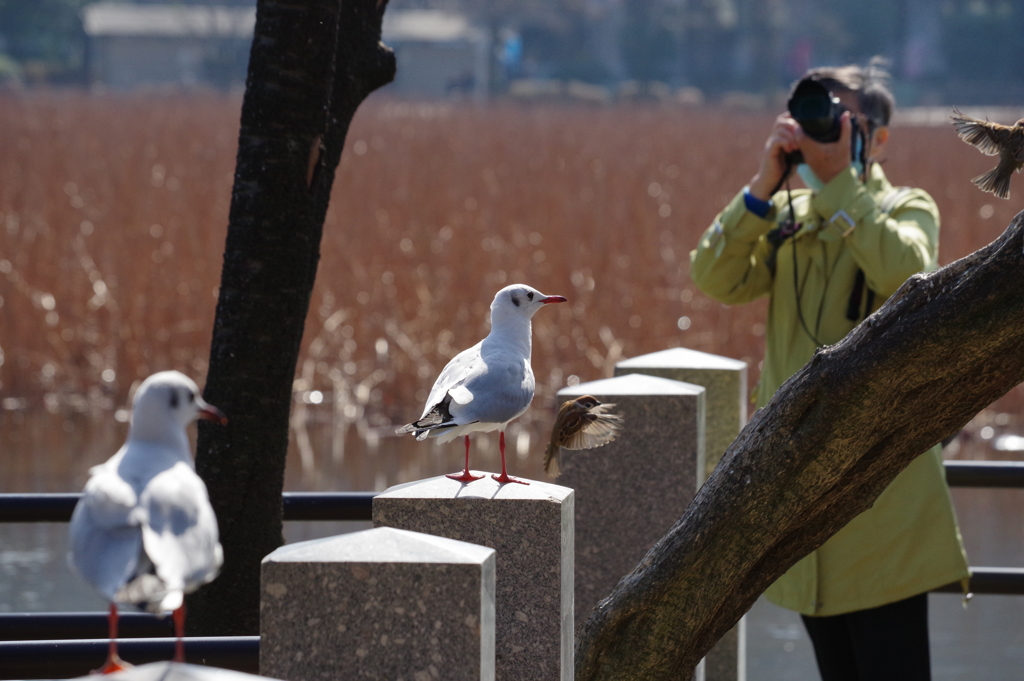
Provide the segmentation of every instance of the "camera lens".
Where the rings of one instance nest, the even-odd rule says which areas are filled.
[[[818,142],[828,143],[837,141],[841,134],[840,118],[844,109],[837,98],[821,83],[811,78],[805,78],[799,82],[788,103],[789,114],[796,120],[807,135]]]

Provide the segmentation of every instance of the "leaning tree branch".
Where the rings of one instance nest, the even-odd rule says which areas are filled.
[[[836,345],[822,348],[805,367],[788,380],[765,408],[759,410],[728,449],[718,467],[671,530],[597,608],[583,626],[576,653],[576,677],[581,681],[613,680],[622,681],[685,679],[718,639],[733,626],[773,581],[867,508],[913,458],[965,425],[975,414],[1024,380],[1024,215],[1020,213],[996,242],[931,274],[915,275],[881,308]]]

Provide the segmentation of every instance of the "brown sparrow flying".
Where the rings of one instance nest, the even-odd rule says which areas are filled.
[[[1019,120],[1011,126],[975,119],[960,113],[956,108],[951,118],[957,133],[966,142],[976,147],[986,155],[999,155],[999,163],[994,169],[972,180],[978,187],[1003,199],[1009,199],[1009,184],[1012,173],[1020,170],[1024,163],[1024,119]]]
[[[560,448],[575,450],[594,448],[609,443],[617,437],[622,418],[620,415],[607,413],[616,404],[602,404],[594,396],[586,395],[562,403],[553,426],[550,442],[545,453],[544,468],[546,474],[553,478],[560,474]]]

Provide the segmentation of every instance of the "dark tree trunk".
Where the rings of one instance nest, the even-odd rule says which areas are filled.
[[[776,578],[872,504],[879,494],[912,459],[964,425],[980,410],[1024,380],[1024,216],[1022,212],[999,239],[983,249],[932,274],[913,276],[881,309],[837,344],[820,350],[810,362],[781,387],[769,404],[754,415],[679,521],[596,609],[583,627],[576,651],[577,681],[689,679],[695,665]]]
[[[227,427],[200,428],[196,464],[208,487],[218,519],[226,562],[219,578],[189,599],[189,635],[250,635],[259,633],[259,572],[262,558],[282,544],[282,494],[293,381],[301,339],[317,268],[322,229],[334,177],[347,130],[357,107],[370,92],[394,78],[394,54],[379,43],[385,0],[305,0],[301,2],[259,1],[242,114],[237,163],[205,397],[230,416]]]

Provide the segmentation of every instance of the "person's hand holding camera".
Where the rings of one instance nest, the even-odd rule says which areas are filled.
[[[772,192],[784,181],[787,170],[791,170],[785,158],[786,154],[798,151],[802,153],[804,161],[825,185],[851,165],[851,153],[852,120],[850,111],[844,111],[839,118],[840,130],[839,139],[833,142],[820,142],[807,135],[796,120],[787,113],[780,114],[766,143],[761,158],[760,168],[749,184],[750,193],[755,197],[764,201],[771,200]]]
[[[786,112],[776,118],[775,124],[767,140],[761,157],[760,168],[749,184],[750,194],[763,201],[769,201],[775,188],[781,184],[789,167],[785,159],[785,155],[801,149],[801,141],[805,136],[798,123]]]

